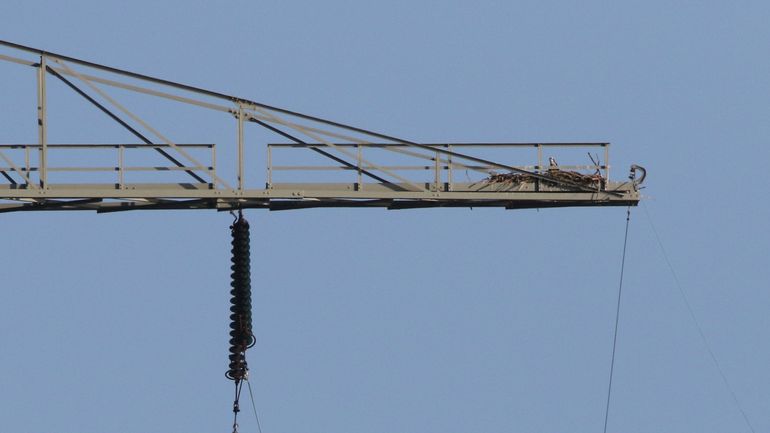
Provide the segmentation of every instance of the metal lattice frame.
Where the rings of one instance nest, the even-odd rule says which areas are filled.
[[[99,212],[148,209],[207,209],[262,208],[278,210],[324,207],[381,207],[392,209],[439,207],[503,207],[509,209],[584,206],[634,206],[639,202],[638,181],[614,182],[609,180],[609,143],[442,143],[422,144],[242,98],[98,64],[1,40],[0,46],[36,56],[35,61],[1,54],[0,60],[35,68],[37,73],[38,144],[0,144],[0,212],[43,210],[95,210]],[[235,172],[222,177],[216,167],[217,151],[215,144],[181,144],[173,141],[107,93],[105,87],[126,90],[204,108],[234,117],[237,123],[236,157]],[[46,79],[57,79],[137,138],[140,144],[50,144],[47,138]],[[247,123],[253,123],[287,139],[290,143],[268,144],[265,188],[249,188],[245,182],[246,167],[244,129]],[[543,149],[576,148],[602,150],[604,161],[586,165],[560,166],[561,170],[589,170],[603,179],[594,186],[574,182],[559,176],[543,164]],[[94,151],[114,149],[116,165],[92,167],[49,167],[49,154],[73,149]],[[513,148],[531,148],[537,153],[536,161],[530,165],[512,165],[474,156],[474,152],[485,149],[500,152]],[[115,172],[115,182],[69,184],[49,182],[49,173]],[[334,165],[273,165],[273,152],[313,152]],[[187,182],[128,183],[125,174],[150,171],[183,172],[189,177]],[[470,171],[489,176],[499,172],[526,175],[528,183],[496,183],[483,180],[458,182],[455,174],[459,171]],[[168,161],[167,165],[127,166],[124,160],[125,152],[155,152]],[[301,177],[319,171],[353,174],[350,182],[315,182]],[[398,164],[374,160],[368,156],[374,149],[406,159],[410,163]],[[300,173],[300,181],[274,182],[273,175],[279,172]],[[192,152],[210,151],[210,161],[200,161]],[[418,180],[412,175],[428,173],[431,181]],[[230,185],[226,179],[235,179],[235,185]]]

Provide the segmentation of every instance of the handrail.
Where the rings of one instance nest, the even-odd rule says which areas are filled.
[[[433,179],[430,183],[433,191],[452,191],[456,183],[453,178],[453,169],[473,170],[491,176],[499,174],[500,164],[488,163],[462,164],[455,162],[438,152],[440,149],[460,147],[465,148],[532,148],[538,152],[533,157],[534,164],[513,164],[506,166],[514,172],[531,172],[548,181],[553,168],[544,157],[543,148],[600,148],[604,150],[603,161],[599,159],[592,164],[561,164],[556,167],[560,170],[575,171],[587,171],[592,174],[599,173],[603,179],[609,180],[609,143],[601,142],[582,143],[574,142],[528,143],[512,143],[495,142],[491,143],[423,143],[422,145],[432,150],[433,154],[420,154],[411,152],[399,151],[406,160],[393,161],[389,164],[379,164],[375,166],[361,160],[362,149],[382,149],[411,147],[403,143],[334,143],[335,147],[357,148],[359,159],[355,164],[339,165],[332,164],[324,165],[282,165],[274,164],[273,150],[284,149],[303,149],[319,147],[331,147],[330,143],[267,143],[268,152],[267,165],[267,184],[269,189],[273,183],[273,173],[278,172],[327,172],[331,171],[348,172],[360,172],[364,170],[383,169],[392,171],[433,172]],[[359,191],[367,185],[359,174],[354,184]],[[536,178],[538,183],[543,180]],[[420,165],[420,160],[426,162]]]
[[[120,147],[133,149],[138,148],[154,149],[159,148],[170,148],[171,146],[167,144],[135,144],[116,143],[112,144],[102,143],[97,144],[46,144],[47,147],[52,148],[82,149],[89,148],[113,148]],[[37,148],[43,147],[41,144],[0,144],[0,149]],[[211,148],[215,147],[215,144],[174,144],[178,147],[193,148]]]
[[[506,143],[502,142],[458,143],[420,143],[425,146],[440,147],[449,145],[453,147],[551,147],[607,147],[611,143],[603,142],[561,142],[539,143]],[[342,147],[411,147],[411,145],[403,143],[335,143],[335,146]],[[269,143],[268,146],[275,147],[297,147],[301,148],[314,147],[329,147],[324,143]]]
[[[174,146],[192,149],[211,149],[211,161],[209,165],[175,166],[161,166],[149,164],[145,166],[126,166],[125,161],[125,150],[145,149],[149,150],[172,147],[168,144],[133,144],[117,143],[113,144],[100,143],[96,144],[45,144],[49,152],[59,150],[86,150],[111,149],[117,151],[117,165],[71,166],[34,166],[31,161],[31,151],[43,148],[43,144],[0,144],[0,155],[2,150],[19,151],[24,151],[24,164],[20,167],[15,167],[12,160],[8,156],[4,158],[10,167],[0,166],[0,174],[11,184],[18,183],[9,175],[15,173],[22,177],[23,184],[31,184],[29,174],[35,172],[42,178],[44,173],[55,172],[83,173],[106,172],[115,172],[118,178],[116,184],[118,188],[123,188],[125,184],[124,173],[129,172],[144,172],[157,171],[164,172],[195,171],[206,173],[213,178],[216,172],[216,144],[179,144]],[[212,187],[214,182],[201,182],[201,184],[207,184]]]

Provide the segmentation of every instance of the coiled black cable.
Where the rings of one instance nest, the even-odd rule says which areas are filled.
[[[249,225],[240,211],[238,216],[231,227],[232,243],[231,287],[230,328],[229,368],[226,374],[227,379],[235,380],[236,384],[246,377],[248,370],[245,354],[246,350],[254,345],[255,341],[252,331],[251,300],[250,271],[250,240]]]

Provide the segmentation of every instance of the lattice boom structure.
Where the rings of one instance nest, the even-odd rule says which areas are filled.
[[[122,70],[1,40],[0,45],[19,56],[0,54],[0,60],[36,69],[37,76],[37,104],[38,142],[0,144],[0,212],[47,210],[94,210],[100,212],[159,209],[215,209],[260,208],[282,210],[323,207],[381,207],[391,209],[443,207],[501,207],[509,209],[584,206],[635,206],[640,198],[636,167],[627,181],[610,181],[609,143],[419,143],[221,93]],[[174,142],[107,92],[107,88],[138,93],[218,112],[235,119],[236,142],[226,149],[234,155],[228,169],[219,168],[216,144],[182,144]],[[48,143],[46,83],[55,78],[136,138],[136,143],[90,144],[64,144]],[[254,123],[286,141],[267,145],[260,153],[265,156],[264,171],[254,169],[253,161],[247,161],[244,127]],[[590,164],[558,165],[550,155],[560,151],[589,153]],[[76,156],[70,165],[51,164],[59,154],[99,155],[100,165],[81,163]],[[184,180],[144,182],[142,176],[149,173],[160,175],[171,173],[184,176]],[[245,182],[247,173],[252,179],[258,171],[264,180],[257,188]],[[147,154],[163,160],[163,164],[141,162]],[[512,155],[525,152],[527,161],[515,160]],[[66,173],[67,182],[55,178]],[[99,181],[85,181],[96,174]],[[315,159],[306,164],[308,154]]]

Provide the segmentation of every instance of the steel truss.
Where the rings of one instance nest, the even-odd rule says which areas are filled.
[[[325,207],[378,207],[392,209],[444,207],[501,207],[509,209],[587,206],[635,206],[640,198],[638,181],[632,173],[628,182],[609,181],[609,143],[419,143],[213,91],[148,76],[1,40],[0,45],[33,59],[0,54],[0,60],[34,68],[37,73],[38,143],[0,144],[0,198],[0,212],[51,210],[94,210],[98,212],[163,209],[211,209],[260,208],[282,210]],[[213,144],[177,144],[107,93],[105,87],[130,91],[223,113],[236,120],[235,169],[220,171],[217,166],[217,147]],[[138,143],[96,144],[52,144],[47,140],[47,81],[54,77],[137,138]],[[246,169],[244,130],[247,124],[256,124],[289,141],[266,146],[265,188],[254,188],[245,182],[246,175],[255,173]],[[114,152],[114,164],[97,166],[54,166],[49,163],[51,155],[71,151]],[[559,148],[598,150],[592,164],[557,166],[544,163],[544,152]],[[294,154],[298,152],[316,154],[330,165],[273,164],[275,154]],[[186,182],[133,182],[128,178],[142,172],[185,173]],[[50,182],[50,175],[65,172],[74,176],[98,173],[115,177],[109,182]],[[155,153],[168,162],[164,165],[127,165],[126,154]],[[505,151],[531,149],[534,156],[529,165],[511,165]],[[601,180],[589,185],[557,175],[565,171],[591,173]],[[324,182],[312,180],[312,174],[322,172],[345,177],[346,181]],[[497,182],[491,180],[502,172],[527,181]],[[475,156],[491,149],[497,160]],[[296,177],[286,181],[274,177],[291,173]],[[471,181],[468,172],[484,177]],[[208,154],[207,160],[201,162],[201,151]],[[496,157],[503,154],[504,163]]]

